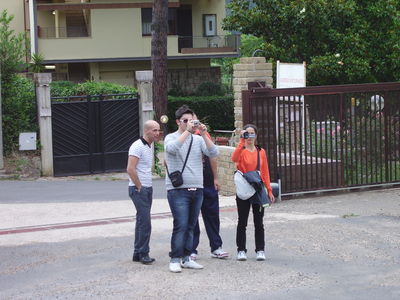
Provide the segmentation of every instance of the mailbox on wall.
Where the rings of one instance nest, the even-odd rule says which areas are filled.
[[[216,15],[214,14],[206,14],[204,15],[203,16],[203,20],[204,36],[208,37],[211,36],[215,36],[217,35],[216,22]]]

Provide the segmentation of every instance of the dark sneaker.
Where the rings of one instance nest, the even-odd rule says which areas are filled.
[[[152,264],[155,260],[155,259],[148,256],[148,255],[144,255],[146,256],[142,256],[140,259],[140,262],[143,264]]]
[[[139,254],[134,253],[133,256],[132,261],[135,262],[140,262],[140,259]]]

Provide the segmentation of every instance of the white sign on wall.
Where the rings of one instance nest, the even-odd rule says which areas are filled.
[[[291,88],[306,87],[306,64],[304,61],[302,64],[296,63],[282,63],[279,61],[277,61],[276,78],[276,88]],[[288,101],[300,102],[301,105],[294,106],[295,110],[290,112],[290,116],[285,115],[280,118],[281,122],[276,124],[276,128],[277,138],[279,137],[279,127],[282,128],[284,127],[284,122],[287,122],[289,120],[300,122],[301,129],[302,135],[302,141],[305,142],[305,133],[304,129],[305,119],[305,110],[304,97],[301,95],[297,96],[286,97],[279,97],[279,101],[277,101],[276,110],[276,118],[278,119],[279,110],[277,105],[283,106],[288,105],[284,103]],[[288,113],[289,109],[285,111]]]
[[[276,78],[276,88],[285,88],[306,87],[306,64],[304,61],[302,64],[294,63],[282,63],[279,61],[277,61]]]

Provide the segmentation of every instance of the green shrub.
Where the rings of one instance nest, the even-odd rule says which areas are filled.
[[[55,81],[50,84],[51,97],[62,97],[73,96],[77,94],[77,84],[69,81]]]
[[[2,87],[3,129],[3,134],[4,150],[5,154],[8,154],[15,149],[17,149],[19,140],[19,133],[26,131],[37,131],[36,112],[36,104],[34,86],[33,81],[18,75],[13,75]]]
[[[232,96],[216,96],[200,97],[196,96],[186,97],[178,97],[168,96],[168,116],[169,120],[168,125],[169,133],[178,129],[175,120],[175,111],[181,106],[185,104],[189,106],[194,111],[201,121],[203,123],[208,125],[210,131],[221,129],[226,130],[234,130],[234,100]]]
[[[129,86],[125,86],[117,84],[106,82],[101,82],[89,81],[82,83],[77,84],[72,82],[66,81],[56,81],[51,83],[51,97],[63,97],[83,95],[91,95],[110,94],[137,93],[137,89]]]
[[[77,89],[78,95],[89,95],[110,94],[131,93],[135,93],[138,91],[134,88],[129,86],[125,86],[117,84],[107,82],[95,81],[89,81],[82,83],[78,84]]]
[[[171,89],[168,91],[168,95],[171,96],[179,97],[180,96],[186,96],[186,94],[185,92],[180,85],[176,84],[173,84]]]
[[[222,84],[211,82],[204,82],[200,84],[196,90],[195,95],[198,96],[214,96],[218,95],[219,96],[223,96],[225,93],[224,88],[220,85]]]

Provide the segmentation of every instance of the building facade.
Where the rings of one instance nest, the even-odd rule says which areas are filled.
[[[112,82],[135,86],[134,71],[151,69],[151,29],[153,0],[2,0],[0,6],[1,10],[6,9],[15,16],[12,26],[18,32],[26,32],[30,38],[31,52],[41,54],[44,58],[44,62],[53,73],[53,80],[67,80],[79,82],[88,80]],[[177,86],[183,89],[194,90],[199,83],[206,81],[218,82],[220,78],[219,68],[212,68],[209,61],[213,58],[238,56],[239,46],[239,37],[223,31],[221,25],[226,11],[225,0],[170,0],[168,12],[168,50],[169,88]]]

